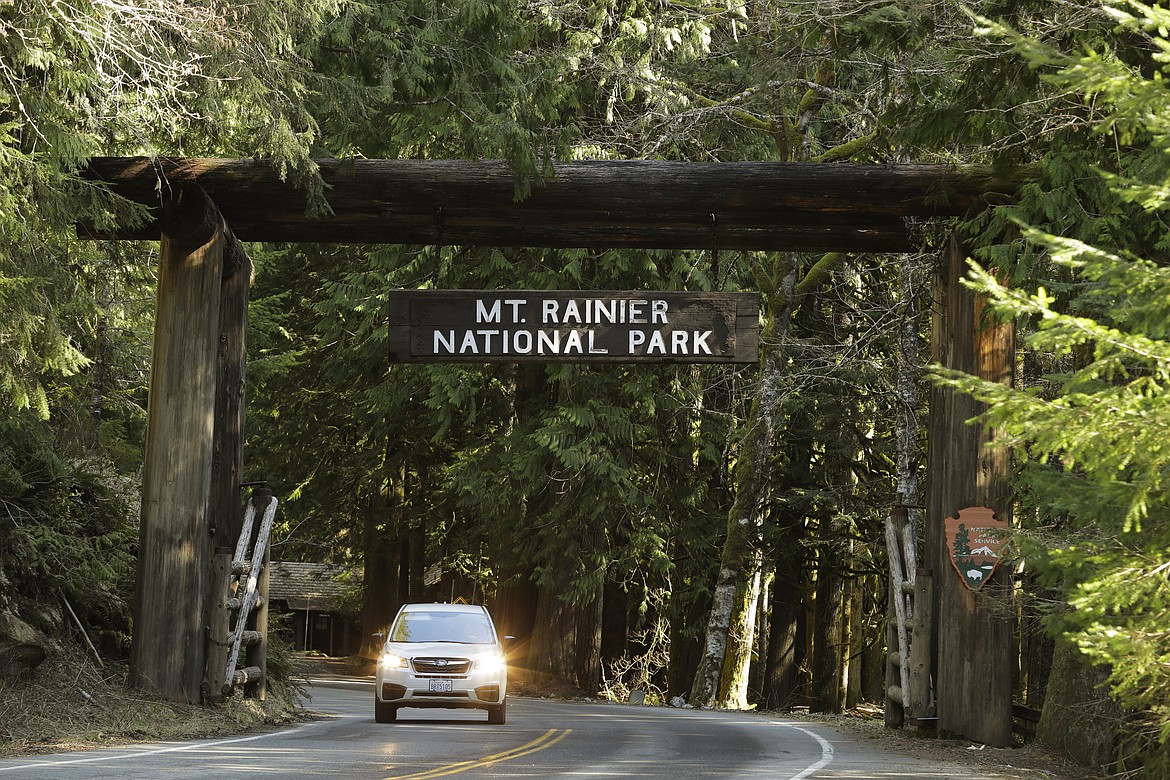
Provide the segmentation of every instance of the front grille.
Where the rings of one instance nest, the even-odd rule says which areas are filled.
[[[420,674],[465,675],[469,672],[471,661],[465,658],[420,657],[412,659],[412,663],[415,673]]]
[[[415,698],[426,697],[451,698],[470,698],[467,691],[434,692],[428,691],[416,690],[413,695]]]

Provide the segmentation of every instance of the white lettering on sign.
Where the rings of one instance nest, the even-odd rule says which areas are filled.
[[[669,303],[664,299],[612,299],[604,300],[587,298],[582,300],[570,299],[564,302],[545,298],[541,303],[541,323],[545,325],[582,325],[635,324],[668,325]],[[517,307],[513,307],[513,321],[519,323],[525,322],[518,319]],[[527,303],[520,300],[518,304]]]
[[[496,329],[437,330],[432,331],[433,354],[462,356],[499,354],[540,355],[609,355],[611,350],[599,341],[598,331],[583,329],[556,330]],[[712,335],[712,331],[667,330],[663,331],[631,330],[628,334],[628,354],[651,356],[692,356],[713,354],[708,340]]]
[[[587,362],[591,358],[604,362],[749,362],[758,351],[757,299],[747,294],[688,293],[669,291],[404,290],[391,292],[389,350],[391,361],[470,362]]]
[[[479,298],[476,302],[476,323],[501,323],[501,304],[506,305],[511,308],[511,323],[523,324],[526,320],[520,317],[519,308],[527,303],[527,299],[496,299],[492,301],[489,309],[486,301]]]
[[[476,300],[476,323],[485,323],[500,322],[501,310],[501,301],[497,299],[493,303],[492,307],[489,310],[485,305],[485,301],[481,300]]]
[[[710,346],[707,342],[713,332],[709,330],[700,332],[675,330],[665,332],[669,335],[669,341],[661,331],[655,331],[647,335],[647,331],[633,330],[628,333],[628,349],[630,355],[713,355]],[[666,346],[669,342],[669,352]]]

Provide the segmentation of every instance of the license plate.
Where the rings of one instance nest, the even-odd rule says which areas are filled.
[[[428,690],[431,692],[448,693],[453,691],[453,681],[448,679],[437,679],[433,678],[428,680]]]

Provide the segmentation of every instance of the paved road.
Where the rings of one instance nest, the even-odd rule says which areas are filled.
[[[372,715],[372,682],[314,681],[312,708],[326,715],[322,720],[275,732],[232,738],[176,743],[152,743],[123,748],[0,760],[0,780],[67,780],[78,778],[238,780],[331,778],[393,780],[517,778],[766,778],[770,780],[915,778],[925,780],[1019,778],[1019,774],[992,775],[972,767],[943,766],[886,752],[872,744],[819,727],[761,715],[511,698],[506,726],[489,726],[485,712],[470,710],[401,710],[396,724],[375,724]]]

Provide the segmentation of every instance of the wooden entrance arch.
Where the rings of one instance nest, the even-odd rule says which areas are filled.
[[[162,241],[145,462],[132,678],[176,700],[205,698],[207,589],[212,548],[228,545],[238,509],[248,260],[239,241],[443,244],[505,246],[882,252],[920,251],[911,223],[935,217],[964,216],[983,208],[989,197],[1015,192],[1021,179],[982,168],[920,165],[594,161],[557,164],[540,180],[519,181],[503,162],[396,160],[318,160],[326,208],[261,160],[95,158],[87,176],[154,210],[154,221],[144,227],[98,235],[80,225],[82,237]],[[986,447],[988,437],[965,424],[978,410],[968,398],[936,388],[930,406],[926,566],[936,571],[932,641],[939,728],[997,746],[1011,741],[1011,610],[995,610],[994,589],[972,593],[948,575],[941,529],[945,517],[966,506],[989,506],[1010,519],[1010,466],[1002,450]],[[981,303],[959,283],[967,254],[953,241],[944,251],[935,283],[932,359],[1009,383],[1012,377],[1011,328],[983,323]]]

